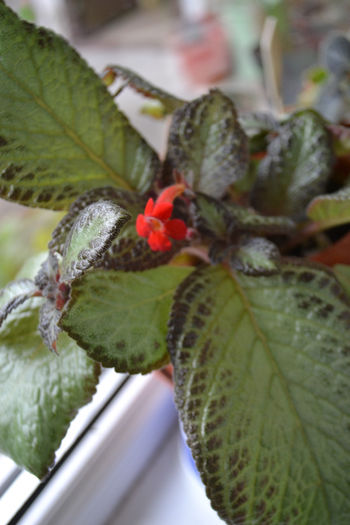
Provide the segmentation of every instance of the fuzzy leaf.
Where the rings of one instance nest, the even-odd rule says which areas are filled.
[[[53,232],[51,240],[49,244],[49,249],[54,252],[57,252],[61,255],[63,255],[67,238],[78,216],[87,206],[100,201],[110,201],[119,206],[128,210],[131,208],[131,214],[136,205],[138,205],[140,210],[145,206],[146,199],[133,192],[119,190],[109,186],[110,187],[97,188],[86,192],[81,195],[72,203],[67,214],[61,220]]]
[[[0,326],[10,313],[20,305],[32,297],[35,292],[37,288],[33,281],[29,279],[20,279],[20,280],[9,282],[0,292]]]
[[[38,331],[49,349],[57,354],[57,338],[60,331],[58,326],[58,322],[61,316],[61,311],[69,296],[69,285],[59,280],[60,275],[58,259],[55,254],[49,252],[47,259],[42,263],[38,272],[35,278],[35,283],[45,300],[41,307],[39,314],[39,322]]]
[[[62,312],[56,308],[56,304],[53,300],[47,299],[41,307],[39,314],[39,321],[38,330],[44,342],[49,349],[54,352],[58,354],[57,347],[57,341],[60,330],[58,323],[61,317]]]
[[[40,290],[44,296],[52,299],[54,298],[57,290],[57,279],[59,271],[59,266],[58,261],[56,255],[49,251],[47,258],[41,265],[37,274],[35,278],[35,284]]]
[[[203,192],[219,199],[231,185],[242,181],[248,170],[248,146],[247,137],[239,125],[235,108],[230,99],[217,90],[212,90],[210,93],[184,105],[174,113],[169,136],[167,158],[166,162],[168,170],[175,169],[183,175],[193,190]]]
[[[290,218],[282,216],[272,216],[262,215],[258,213],[252,208],[239,205],[235,203],[226,203],[225,205],[228,212],[235,220],[240,231],[260,234],[273,235],[290,234],[295,230],[296,226],[295,222]]]
[[[50,250],[55,251],[62,255],[67,237],[79,213],[91,203],[103,200],[108,200],[126,209],[131,216],[131,220],[125,225],[120,233],[114,240],[111,245],[96,263],[95,266],[107,269],[130,271],[142,270],[158,266],[167,263],[181,246],[181,243],[174,243],[173,249],[167,252],[155,252],[150,249],[148,245],[147,240],[139,237],[136,231],[135,224],[136,218],[139,213],[143,213],[147,199],[135,193],[116,189],[112,187],[105,187],[92,190],[87,192],[78,198],[72,205],[67,215],[63,218],[54,231],[49,246]]]
[[[174,96],[155,86],[134,72],[127,68],[117,65],[109,65],[105,71],[103,77],[107,85],[111,85],[115,79],[120,78],[126,82],[126,84],[144,96],[159,101],[164,109],[164,114],[170,114],[186,102]]]
[[[308,217],[317,222],[320,228],[324,229],[350,222],[350,186],[331,194],[318,196],[312,200],[308,207],[307,212]]]
[[[62,281],[70,281],[80,276],[99,259],[108,248],[125,224],[131,217],[126,211],[117,205],[109,201],[100,201],[91,204],[81,211],[75,221],[66,239],[63,254],[61,273],[61,277]]]
[[[1,407],[0,424],[0,450],[11,458],[18,464],[40,478],[46,475],[54,460],[55,452],[66,432],[69,424],[78,409],[90,400],[98,380],[99,366],[87,357],[85,353],[65,334],[60,335],[58,342],[59,357],[49,352],[43,343],[37,331],[38,313],[37,300],[31,300],[22,305],[8,317],[0,335],[0,403]]]
[[[252,208],[241,206],[235,203],[225,203],[207,195],[198,193],[193,201],[194,205],[194,223],[196,228],[202,235],[212,238],[223,238],[228,237],[235,232],[249,232],[259,234],[290,234],[295,228],[295,223],[287,217],[280,217],[266,216],[259,214]]]
[[[156,269],[132,273],[108,271],[98,271],[90,272],[73,282],[70,302],[61,319],[60,326],[84,348],[90,357],[109,367],[115,367],[117,371],[133,373],[146,373],[165,364],[169,360],[166,345],[167,322],[173,295],[177,286],[190,272],[191,268],[163,266]]]
[[[297,219],[303,218],[305,214],[305,208],[309,201],[323,191],[331,171],[333,159],[333,155],[329,132],[326,129],[322,118],[316,113],[311,110],[306,110],[295,114],[286,121],[280,128],[280,134],[269,144],[267,156],[261,161],[258,172],[258,176],[253,195],[253,206],[259,211],[269,215],[287,215]]]
[[[235,218],[228,211],[224,203],[219,200],[204,194],[198,193],[193,201],[194,211],[194,226],[200,233],[206,237],[213,238],[224,238],[228,236],[237,225]]]
[[[157,267],[168,263],[183,246],[182,242],[173,242],[172,247],[169,251],[164,252],[151,250],[146,239],[138,237],[133,231],[129,234],[116,239],[100,260],[96,262],[95,267],[107,270],[121,270],[129,272],[132,271],[141,271]]]
[[[271,275],[278,272],[280,256],[278,249],[275,244],[262,237],[258,237],[244,236],[235,247],[231,248],[230,264],[231,268],[238,270],[247,275]]]
[[[176,401],[192,451],[213,506],[228,524],[256,523],[308,525],[312,523],[346,525],[350,518],[350,344],[350,302],[330,272],[289,262],[278,275],[255,277],[232,273],[219,266],[198,268],[180,286],[176,294],[169,324],[169,348],[175,372]]]
[[[155,153],[131,126],[126,118],[115,105],[113,99],[99,78],[80,56],[60,37],[49,31],[21,20],[1,1],[0,11],[0,196],[27,205],[55,209],[67,209],[69,205],[78,195],[91,188],[112,185],[120,188],[144,192],[149,188],[159,168],[159,162]]]

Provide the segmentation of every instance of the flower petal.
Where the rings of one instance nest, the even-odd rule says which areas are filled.
[[[144,214],[146,217],[149,216],[153,215],[154,204],[154,200],[151,198],[149,198],[146,205]]]
[[[150,247],[153,251],[166,251],[170,250],[172,246],[170,241],[166,235],[166,234],[160,231],[154,231],[156,232],[151,232],[148,239],[148,243]]]
[[[139,214],[137,217],[136,222],[136,230],[138,234],[142,237],[146,237],[147,238],[151,232],[152,231],[143,214]]]
[[[159,203],[156,201],[155,205],[152,212],[152,216],[162,221],[167,221],[171,216],[173,209],[173,204],[169,202],[165,202]]]
[[[187,232],[187,227],[183,220],[179,219],[172,219],[165,224],[165,231],[167,235],[176,240],[181,240],[185,239]]]

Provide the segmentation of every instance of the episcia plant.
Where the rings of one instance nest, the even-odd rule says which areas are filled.
[[[7,285],[0,293],[0,450],[41,479],[50,471],[56,451],[76,410],[92,398],[102,365],[127,373],[146,373],[172,362],[174,370],[175,396],[180,418],[212,506],[226,523],[347,525],[350,521],[350,180],[349,174],[350,134],[345,126],[330,124],[312,110],[302,110],[278,120],[267,114],[238,115],[232,100],[216,89],[188,103],[161,91],[125,68],[110,65],[100,79],[63,39],[49,31],[23,22],[0,0],[0,195],[21,205],[68,211],[53,232],[45,262],[36,270]],[[166,155],[162,161],[119,110],[111,93],[116,79],[157,101],[162,114],[172,114]]]

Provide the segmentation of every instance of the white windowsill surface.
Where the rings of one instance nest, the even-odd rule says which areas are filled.
[[[129,492],[127,498],[119,505],[106,525],[221,525],[225,524],[212,508],[205,494],[205,490],[196,474],[192,469],[184,450],[184,445],[176,422],[170,430],[163,444],[152,461]]]

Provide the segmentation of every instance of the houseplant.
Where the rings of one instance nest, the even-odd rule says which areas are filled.
[[[3,198],[29,206],[68,211],[52,234],[47,260],[33,277],[11,282],[1,292],[0,380],[1,384],[0,449],[40,478],[48,473],[57,448],[76,410],[90,399],[98,380],[100,364],[131,373],[146,373],[170,362],[174,365],[175,396],[181,420],[212,505],[226,523],[292,523],[345,524],[349,523],[350,411],[349,401],[350,351],[350,283],[349,254],[338,248],[349,240],[350,194],[348,174],[339,169],[339,159],[350,154],[348,128],[331,125],[312,110],[300,111],[279,121],[268,115],[237,115],[233,102],[217,89],[191,102],[182,101],[146,83],[131,71],[110,66],[102,78],[109,85],[118,76],[146,96],[156,98],[165,113],[173,113],[165,161],[160,159],[119,110],[103,83],[63,38],[21,20],[0,1],[0,193]],[[322,263],[323,255],[332,252],[332,269]]]

